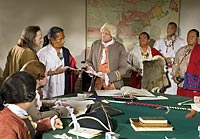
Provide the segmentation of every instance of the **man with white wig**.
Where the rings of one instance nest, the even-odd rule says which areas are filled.
[[[97,73],[97,75],[93,79],[92,85],[92,89],[101,90],[107,90],[118,89],[122,87],[123,83],[122,76],[126,73],[127,69],[127,58],[128,56],[125,47],[120,43],[115,40],[117,35],[117,27],[110,23],[105,23],[100,29],[101,35],[101,39],[97,40],[92,44],[90,53],[89,54],[86,60],[87,68],[88,71]]]

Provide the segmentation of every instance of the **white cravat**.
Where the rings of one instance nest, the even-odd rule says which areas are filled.
[[[106,60],[106,53],[105,48],[103,48],[102,53],[102,55],[101,64],[105,64]],[[116,41],[112,39],[111,41],[104,43],[106,42],[102,42],[103,46],[106,47],[107,47],[115,42]]]
[[[102,53],[102,55],[101,64],[105,64],[106,62],[106,52],[105,48],[103,48]]]
[[[115,41],[113,38],[111,41],[107,42],[102,42],[103,46],[106,47],[114,43]]]

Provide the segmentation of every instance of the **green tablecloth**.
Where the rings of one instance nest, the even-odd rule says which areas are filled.
[[[199,138],[198,135],[199,134],[197,129],[200,124],[200,116],[198,112],[193,118],[189,119],[185,118],[185,115],[190,111],[179,110],[175,110],[171,109],[169,113],[166,114],[166,110],[158,110],[152,107],[139,106],[135,105],[128,105],[116,103],[110,103],[110,105],[123,111],[124,113],[123,115],[115,116],[113,118],[114,123],[116,126],[116,128],[114,132],[120,134],[120,139],[166,139],[166,137],[170,139],[173,137],[177,139],[195,139]],[[135,132],[132,128],[129,122],[129,118],[135,118],[140,116],[162,116],[166,118],[173,126],[174,127],[174,131],[170,132]],[[138,101],[137,99],[137,102],[158,104],[178,107],[177,103],[186,100],[190,99],[191,98],[179,97],[180,96],[163,95],[168,97],[170,99],[166,100],[162,100],[144,101]],[[71,136],[75,139],[76,137],[71,135],[67,133],[69,129],[68,125],[71,120],[67,119],[62,119],[62,120],[64,124],[64,129],[62,130],[50,131],[44,133],[43,136],[44,139],[53,139],[53,135],[58,134],[66,133]],[[95,138],[93,139],[104,139],[106,134],[102,134],[102,135]],[[187,106],[180,106],[183,107],[187,108]],[[78,138],[82,139],[81,137]]]

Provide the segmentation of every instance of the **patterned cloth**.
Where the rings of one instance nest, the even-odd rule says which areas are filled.
[[[183,81],[179,84],[178,85],[179,87],[177,91],[177,95],[182,96],[190,97],[192,98],[195,96],[200,96],[200,93],[197,91],[200,91],[199,79],[200,77],[200,54],[199,56],[200,50],[200,45],[198,44],[196,44],[193,49],[191,49],[187,46],[180,48],[176,55],[175,60],[175,64],[173,67],[173,71],[172,73],[174,76],[178,74],[184,77],[184,81]]]
[[[187,70],[184,77],[184,89],[186,89],[200,92],[200,54],[199,56],[200,52],[200,45],[198,44],[196,45],[195,45],[191,54],[189,63],[187,69]]]
[[[186,46],[180,48],[176,54],[174,63],[172,71],[172,76],[177,76],[184,77],[184,75],[186,71],[189,61],[191,53],[192,52],[190,48],[186,45]],[[178,87],[183,87],[183,82],[184,84],[183,80],[182,82],[178,84]]]

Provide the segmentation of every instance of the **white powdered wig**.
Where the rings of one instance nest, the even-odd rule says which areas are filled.
[[[106,30],[110,31],[110,35],[114,38],[116,38],[117,34],[117,27],[114,25],[108,22],[106,23],[101,27],[100,32],[102,33],[104,29],[108,29]]]

